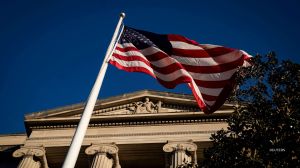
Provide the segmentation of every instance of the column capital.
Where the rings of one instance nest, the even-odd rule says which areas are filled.
[[[113,159],[112,164],[114,165],[109,167],[111,168],[112,167],[117,168],[121,168],[120,164],[119,163],[118,151],[119,151],[118,147],[114,144],[116,143],[104,144],[93,144],[92,142],[91,146],[87,147],[85,151],[86,154],[89,155],[95,155],[94,158],[92,168],[105,167],[109,166],[108,162],[103,161],[103,160]],[[107,155],[108,153],[110,156],[110,157]],[[102,161],[100,161],[101,159]]]
[[[37,161],[37,164],[41,164],[39,163],[41,162],[43,166],[43,168],[48,168],[48,165],[46,157],[46,151],[44,147],[42,146],[21,146],[20,149],[15,150],[12,155],[17,158],[19,157],[23,157],[23,161],[26,158],[30,157],[30,159],[33,163],[34,162],[33,157],[37,157],[40,161]]]
[[[197,145],[191,141],[168,141],[168,143],[163,146],[163,151],[166,152],[182,151],[186,151],[193,152],[197,150]]]
[[[85,153],[88,155],[94,155],[98,153],[107,153],[112,155],[117,154],[119,149],[118,148],[115,144],[92,144],[92,145],[87,148],[86,147]]]
[[[191,140],[187,140],[189,141],[168,141],[168,143],[163,146],[163,151],[170,154],[168,158],[167,156],[165,168],[176,168],[181,165],[185,163],[191,163],[194,165],[198,164],[197,163],[197,160],[196,155],[197,145]]]
[[[24,156],[35,156],[39,158],[43,157],[45,155],[45,151],[44,147],[30,146],[22,146],[21,148],[13,152],[13,157],[17,157],[16,158]]]

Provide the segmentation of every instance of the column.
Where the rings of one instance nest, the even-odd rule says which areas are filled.
[[[19,158],[17,157],[23,157],[18,166],[18,168],[48,168],[48,166],[45,154],[46,152],[44,148],[45,147],[27,146],[22,146],[21,148],[17,150],[13,153],[13,157]]]
[[[119,165],[118,151],[118,147],[114,144],[92,144],[92,145],[88,147],[85,151],[86,154],[89,155],[94,155],[93,162],[91,168],[121,168],[120,163]]]
[[[197,163],[197,160],[196,155],[197,145],[195,144],[191,141],[181,142],[183,141],[168,141],[168,143],[163,146],[163,148],[164,152],[169,153],[169,154],[166,159],[166,167],[169,168],[177,168],[177,167],[186,163],[191,163],[194,165],[198,164]]]

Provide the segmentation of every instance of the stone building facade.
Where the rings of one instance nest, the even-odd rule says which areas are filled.
[[[212,114],[206,115],[199,109],[193,97],[189,95],[145,90],[113,97],[97,101],[76,165],[79,168],[85,167],[100,168],[173,168],[186,162],[196,164],[203,159],[203,150],[212,144],[209,139],[211,134],[222,128],[226,129],[227,126],[226,121],[233,109],[230,104],[224,104],[219,110]],[[26,134],[0,135],[0,167],[39,168],[56,168],[61,167],[69,147],[74,132],[84,108],[84,104],[76,104],[68,106],[34,113],[25,115]]]

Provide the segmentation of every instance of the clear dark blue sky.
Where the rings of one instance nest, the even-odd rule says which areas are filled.
[[[242,49],[253,55],[257,53],[264,54],[272,50],[282,59],[288,59],[300,63],[299,31],[300,27],[300,5],[298,0],[275,1],[231,0],[208,1],[190,0],[154,1],[113,1],[109,0],[95,1],[53,0],[49,1],[32,0],[16,1],[5,0],[0,2],[0,112],[0,133],[15,133],[24,132],[23,118],[25,114],[86,101],[89,93],[118,20],[118,16],[121,11],[126,11],[125,25],[158,33],[170,33],[184,35],[200,43],[206,43],[217,44]],[[121,71],[110,65],[108,69],[100,95],[102,98],[140,90],[147,89],[184,93],[191,93],[184,84],[173,90],[165,89],[149,76],[138,73],[129,73]]]

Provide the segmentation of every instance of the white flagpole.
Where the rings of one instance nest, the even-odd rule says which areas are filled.
[[[83,140],[86,133],[91,116],[99,93],[102,85],[103,79],[105,75],[107,69],[108,63],[108,61],[112,54],[117,39],[117,36],[119,33],[122,22],[125,16],[125,13],[121,13],[120,16],[119,20],[114,33],[111,41],[108,48],[103,62],[93,87],[88,98],[86,105],[78,126],[76,130],[66,157],[63,166],[63,168],[74,168],[78,157]]]

